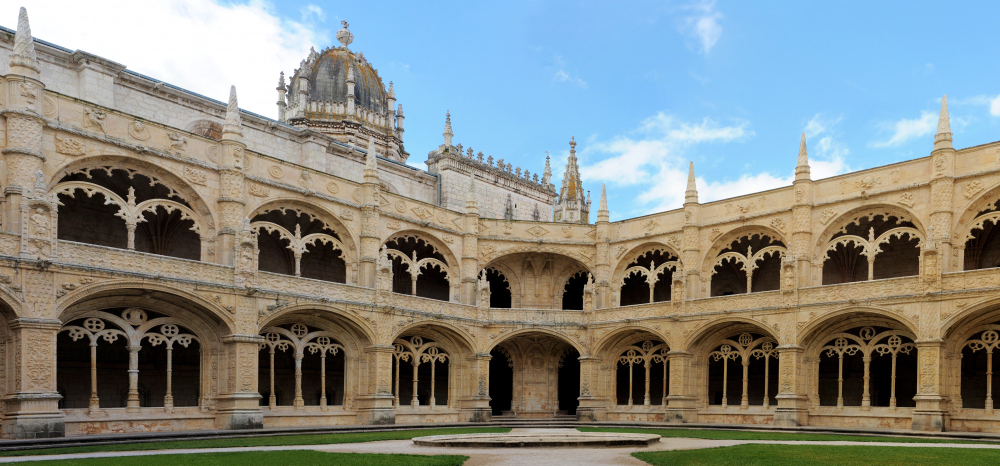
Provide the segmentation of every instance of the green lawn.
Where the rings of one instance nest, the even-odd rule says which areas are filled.
[[[299,466],[341,465],[372,466],[461,466],[468,457],[457,455],[425,455],[334,453],[311,451],[276,451],[266,452],[206,453],[182,455],[162,455],[135,457],[101,458],[32,462],[31,465],[61,465],[128,466],[139,464],[146,466],[171,466],[175,465],[194,466],[271,464],[275,465],[292,464]]]
[[[994,466],[1000,461],[1000,451],[989,449],[975,449],[920,447],[851,446],[798,445],[766,445],[756,444],[693,450],[649,452],[635,452],[632,456],[653,465],[690,466],[785,466],[818,465],[845,466],[851,465],[908,466],[935,465]]]
[[[885,437],[811,433],[773,432],[762,432],[727,430],[673,429],[610,428],[592,427],[578,427],[578,430],[585,432],[605,432],[658,434],[666,438],[690,438],[720,440],[764,440],[787,441],[848,441],[871,442],[914,443],[951,443],[974,444],[993,444],[997,442],[986,442],[955,439],[935,439],[904,437]]]
[[[16,456],[62,454],[111,451],[125,451],[148,450],[206,448],[216,448],[258,446],[309,445],[367,442],[387,440],[404,440],[424,436],[454,434],[487,433],[508,433],[510,428],[443,428],[439,429],[421,429],[378,432],[290,435],[244,438],[168,441],[57,448],[0,452],[0,456]]]

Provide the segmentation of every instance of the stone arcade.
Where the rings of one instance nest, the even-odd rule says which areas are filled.
[[[484,421],[494,416],[545,417],[570,414],[581,420],[631,420],[998,431],[1000,418],[993,405],[993,351],[1000,340],[1000,228],[1000,142],[955,150],[945,100],[931,151],[923,158],[817,181],[811,180],[805,138],[801,141],[793,186],[711,203],[700,203],[692,169],[683,208],[610,224],[603,187],[594,224],[575,160],[575,143],[558,193],[548,165],[523,169],[454,142],[450,114],[445,121],[443,144],[428,154],[428,172],[406,166],[402,105],[354,43],[346,23],[337,36],[341,46],[311,53],[278,89],[279,122],[239,111],[235,88],[224,104],[137,74],[105,58],[33,40],[23,8],[15,31],[0,30],[0,130],[3,198],[0,207],[0,382],[3,437],[22,438],[97,433],[346,424]]]

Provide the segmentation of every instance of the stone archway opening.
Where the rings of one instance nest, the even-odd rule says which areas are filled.
[[[491,362],[490,389],[491,405],[494,413],[521,418],[550,418],[559,415],[575,415],[580,393],[580,354],[572,345],[557,337],[540,332],[533,332],[514,336],[498,344],[491,352],[494,358]],[[496,366],[499,373],[492,372]],[[506,378],[508,373],[510,378],[508,383]],[[509,395],[506,387],[510,387]]]

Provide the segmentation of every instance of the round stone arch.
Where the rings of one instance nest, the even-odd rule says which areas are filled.
[[[819,316],[806,324],[798,333],[797,344],[804,349],[806,357],[819,357],[819,349],[828,342],[827,336],[854,328],[867,326],[888,328],[901,331],[913,340],[917,338],[916,326],[911,320],[897,312],[872,306],[861,307],[855,306],[850,306]]]
[[[585,346],[580,342],[572,338],[570,335],[547,328],[541,327],[535,328],[522,328],[500,335],[500,338],[487,342],[480,353],[485,354],[489,353],[498,346],[507,341],[517,337],[533,334],[542,334],[559,340],[570,346],[574,349],[582,356],[587,356],[591,354],[588,347]]]
[[[485,380],[484,375],[473,367],[472,357],[475,353],[476,340],[464,329],[445,321],[425,320],[405,326],[386,343],[395,347],[400,339],[411,343],[415,337],[419,337],[425,342],[432,342],[447,355],[447,407],[452,408],[461,408],[462,400],[480,393],[479,386],[480,382]],[[396,375],[404,377],[411,373],[404,370],[398,370]],[[393,358],[397,367],[408,363]],[[401,403],[405,404],[407,400],[401,395]],[[405,382],[402,388],[404,394],[407,389]]]
[[[99,154],[92,156],[87,156],[71,160],[59,167],[47,183],[49,190],[55,187],[63,177],[89,169],[103,169],[110,166],[114,169],[134,170],[138,174],[148,177],[152,180],[157,180],[164,186],[176,193],[181,198],[188,203],[199,217],[199,222],[206,227],[205,238],[215,238],[217,230],[216,214],[214,209],[215,203],[206,201],[200,193],[190,183],[178,176],[169,168],[150,162],[119,154]]]
[[[131,280],[116,280],[86,285],[78,287],[55,302],[55,317],[61,320],[63,315],[77,308],[84,308],[95,311],[99,308],[136,307],[157,311],[142,305],[142,301],[153,302],[158,296],[171,297],[166,303],[178,312],[193,315],[202,322],[213,323],[217,340],[206,340],[207,342],[218,341],[223,336],[231,334],[241,333],[232,314],[219,303],[213,303],[194,293],[164,284],[147,281]],[[133,303],[127,305],[123,302]]]
[[[192,382],[197,387],[198,405],[207,410],[214,406],[216,397],[227,390],[226,372],[217,369],[226,367],[225,349],[222,341],[226,336],[236,333],[230,321],[198,299],[185,292],[167,287],[133,283],[128,284],[116,283],[109,286],[92,286],[82,290],[87,294],[74,294],[71,299],[58,302],[56,318],[65,325],[81,318],[99,317],[112,327],[119,326],[107,317],[110,309],[123,309],[136,308],[163,315],[169,319],[148,329],[146,334],[166,331],[159,324],[174,323],[197,338],[198,352],[194,358],[198,361],[197,380]],[[151,344],[149,340],[143,339],[138,351],[164,351],[164,346]],[[121,320],[123,313],[110,312],[117,320]],[[144,376],[140,372],[139,381],[143,380]],[[174,346],[175,355],[179,347]],[[133,401],[130,394],[130,407]],[[165,408],[168,400],[164,399]],[[99,374],[98,381],[103,379]]]
[[[273,211],[283,210],[291,210],[318,220],[340,236],[340,241],[349,249],[345,252],[345,263],[350,264],[356,264],[358,260],[358,250],[359,240],[348,224],[330,210],[320,205],[307,202],[295,198],[283,197],[279,198],[266,200],[248,209],[248,218],[252,219],[258,215]]]
[[[520,307],[520,300],[524,290],[520,275],[516,271],[511,265],[503,261],[501,257],[483,266],[480,270],[486,270],[492,268],[500,272],[506,279],[511,295],[511,307],[516,308]],[[490,291],[495,293],[495,290]]]
[[[6,285],[0,285],[0,319],[7,321],[17,318],[23,315],[20,298]]]
[[[596,281],[596,275],[584,263],[576,262],[565,266],[554,275],[554,281],[555,287],[554,291],[557,295],[560,303],[560,308],[563,308],[563,299],[566,292],[565,289],[570,279],[580,273],[592,276]]]
[[[960,209],[955,209],[962,214],[955,217],[952,230],[955,236],[959,239],[965,236],[972,222],[980,211],[984,210],[991,204],[997,204],[1000,200],[1000,182],[989,189],[981,193],[965,203]]]
[[[772,329],[753,319],[731,316],[714,319],[699,326],[688,338],[683,341],[683,346],[672,349],[691,352],[696,360],[703,358],[720,341],[743,332],[757,333],[773,339],[779,344],[783,343],[778,335]]]
[[[702,279],[710,281],[715,260],[723,250],[730,246],[735,241],[746,236],[768,236],[774,240],[780,241],[787,248],[790,243],[782,233],[769,226],[753,224],[735,228],[720,235],[712,244],[707,253],[703,256],[702,267]]]
[[[375,344],[376,340],[375,333],[367,321],[343,309],[330,305],[318,303],[305,303],[284,307],[266,316],[258,325],[257,334],[268,328],[288,324],[301,323],[318,328],[338,335],[343,334],[347,338],[338,338],[339,342],[351,351],[351,356],[360,357],[365,347]]]
[[[681,255],[674,247],[664,243],[656,241],[648,241],[640,244],[632,248],[618,261],[611,278],[611,284],[613,288],[623,277],[625,270],[629,267],[627,266],[645,253],[658,251],[668,253],[678,258],[677,261],[680,265],[680,270],[683,266]]]
[[[506,248],[502,246],[509,243],[502,243],[498,244],[490,243],[484,247],[482,241],[480,244],[480,263],[489,263],[499,258],[520,253],[541,254],[548,254],[564,256],[573,259],[582,264],[591,272],[591,267],[592,259],[579,253],[575,248],[566,248],[550,246],[543,244],[534,243],[530,246],[521,246]]]
[[[380,247],[390,241],[401,238],[413,238],[424,241],[433,248],[434,251],[440,253],[445,259],[446,263],[450,269],[449,274],[452,278],[453,286],[460,281],[460,262],[450,247],[438,237],[427,231],[415,230],[410,229],[393,232],[386,237],[382,239]]]
[[[817,236],[813,252],[814,257],[825,258],[827,245],[835,234],[848,225],[869,214],[894,216],[903,221],[913,223],[917,230],[926,237],[926,229],[918,216],[913,212],[905,208],[895,205],[878,203],[863,205],[853,208],[829,221],[823,231]]]
[[[823,371],[821,365],[824,360],[828,364],[834,363],[838,357],[825,352],[824,348],[832,348],[838,334],[853,335],[850,330],[868,327],[882,327],[890,330],[872,333],[865,337],[863,329],[860,337],[844,337],[848,345],[859,344],[863,340],[871,344],[887,342],[894,335],[905,337],[915,343],[918,339],[914,323],[897,312],[872,306],[851,306],[826,314],[815,319],[799,332],[798,344],[803,349],[801,379],[797,385],[809,398],[810,407],[820,407],[823,396],[822,388],[831,386],[821,383]],[[843,366],[852,367],[841,359],[839,368],[827,367],[827,380],[839,386],[835,392],[826,394],[828,404],[832,398],[847,399],[845,404],[849,406],[859,406],[849,402],[851,397],[838,378],[855,381],[862,377],[869,377],[873,381],[887,376],[888,370],[868,370],[869,365],[878,362],[874,356],[881,353],[872,350],[869,356],[860,350],[855,353],[845,353],[843,357],[861,357],[866,367],[862,376],[859,371],[850,376]],[[917,372],[916,360],[920,348],[912,347],[907,352],[900,352],[899,356],[912,356],[913,371]],[[893,400],[898,392],[911,388],[915,391],[917,380],[911,385],[905,383],[903,378],[898,385],[897,392],[893,392]],[[900,363],[899,373],[910,374],[903,359]],[[901,397],[900,402],[907,404],[912,400],[908,397]],[[872,395],[855,392],[854,396],[867,396]],[[896,362],[892,363],[892,370],[896,371]],[[896,355],[886,356],[895,360]],[[896,372],[892,372],[890,377],[895,377]],[[866,401],[860,401],[862,407]],[[865,387],[869,386],[866,378]]]
[[[621,355],[619,349],[632,345],[640,344],[646,340],[659,341],[665,344],[670,348],[674,348],[668,337],[659,331],[648,327],[637,325],[625,325],[627,326],[617,327],[607,334],[603,336],[593,344],[593,354],[597,357],[603,358],[610,364]]]
[[[940,337],[945,340],[947,349],[957,344],[959,351],[968,334],[961,340],[954,340],[964,334],[972,331],[972,329],[1000,321],[1000,298],[995,297],[981,300],[964,307],[945,319],[940,327]]]

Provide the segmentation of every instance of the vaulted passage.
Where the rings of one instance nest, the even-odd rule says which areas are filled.
[[[530,418],[549,417],[559,414],[575,414],[579,403],[580,371],[579,354],[575,348],[560,339],[541,333],[515,336],[501,343],[492,350],[490,389],[491,404],[494,414],[499,414]],[[499,371],[500,379],[494,379],[493,367]],[[511,381],[509,385],[506,380],[509,372]]]
[[[251,222],[252,228],[258,232],[258,270],[340,283],[346,283],[346,263],[344,253],[345,249],[340,237],[331,226],[318,217],[300,209],[284,208],[275,208],[255,215]]]

